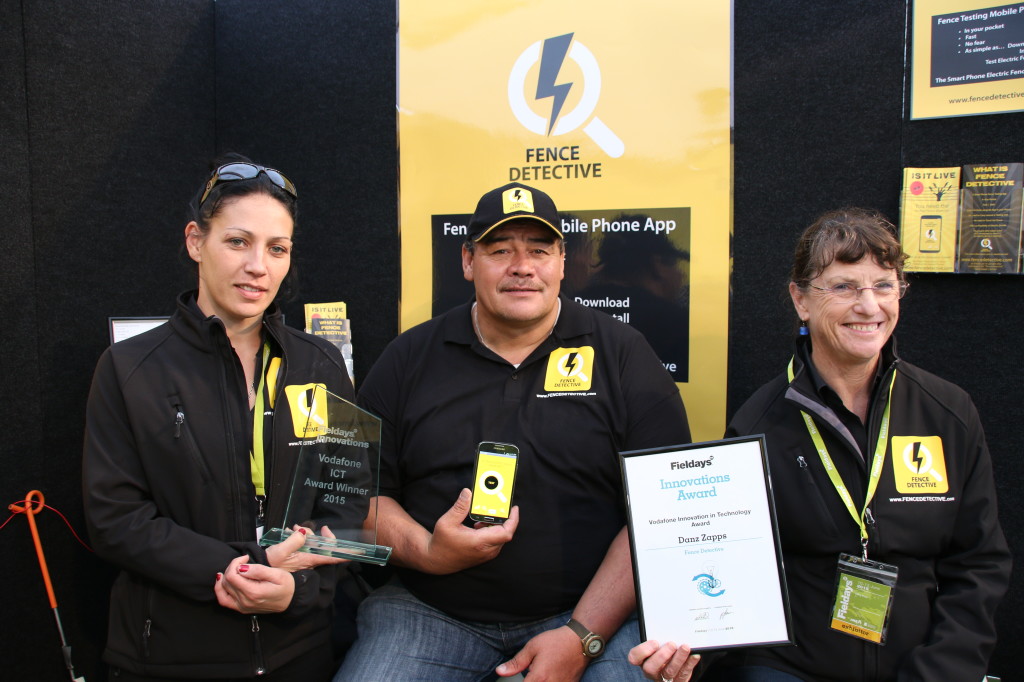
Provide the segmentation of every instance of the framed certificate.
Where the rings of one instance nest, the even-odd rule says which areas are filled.
[[[685,643],[695,650],[792,644],[791,619],[763,436],[759,435],[711,442],[619,453],[626,495],[641,639]]]

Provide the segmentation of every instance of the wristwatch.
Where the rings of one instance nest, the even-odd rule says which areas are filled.
[[[567,625],[581,640],[583,654],[587,657],[592,659],[598,657],[604,652],[605,646],[605,641],[603,637],[591,631],[575,619],[570,618]]]

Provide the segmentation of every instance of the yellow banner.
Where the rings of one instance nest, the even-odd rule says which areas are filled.
[[[557,204],[566,238],[567,260],[562,292],[583,304],[603,310],[643,331],[682,390],[695,440],[719,439],[725,426],[731,221],[731,3],[632,2],[548,0],[496,0],[483,3],[442,0],[399,3],[399,120],[402,277],[400,328],[404,330],[469,299],[473,288],[462,279],[459,252],[468,220],[481,194],[514,180],[545,190]]]

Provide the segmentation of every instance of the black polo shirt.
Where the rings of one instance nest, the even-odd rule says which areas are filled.
[[[403,333],[389,345],[358,391],[360,405],[383,418],[380,494],[395,498],[415,520],[431,531],[438,517],[451,507],[462,488],[471,488],[477,444],[482,441],[510,442],[520,448],[513,503],[520,506],[520,523],[515,536],[494,560],[452,575],[434,576],[399,568],[405,586],[422,600],[461,619],[483,622],[525,622],[572,609],[593,577],[611,541],[626,522],[617,451],[686,443],[691,441],[684,408],[676,385],[639,332],[607,315],[576,304],[563,296],[561,314],[552,334],[517,369],[479,342],[472,327],[469,303]]]

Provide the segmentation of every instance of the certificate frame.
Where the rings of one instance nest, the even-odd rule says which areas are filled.
[[[688,644],[695,651],[757,646],[777,646],[793,644],[792,622],[764,435],[757,435],[619,453],[627,506],[628,526],[641,639]]]
[[[108,320],[108,330],[111,344],[127,339],[161,325],[171,318],[167,316],[110,316]]]

